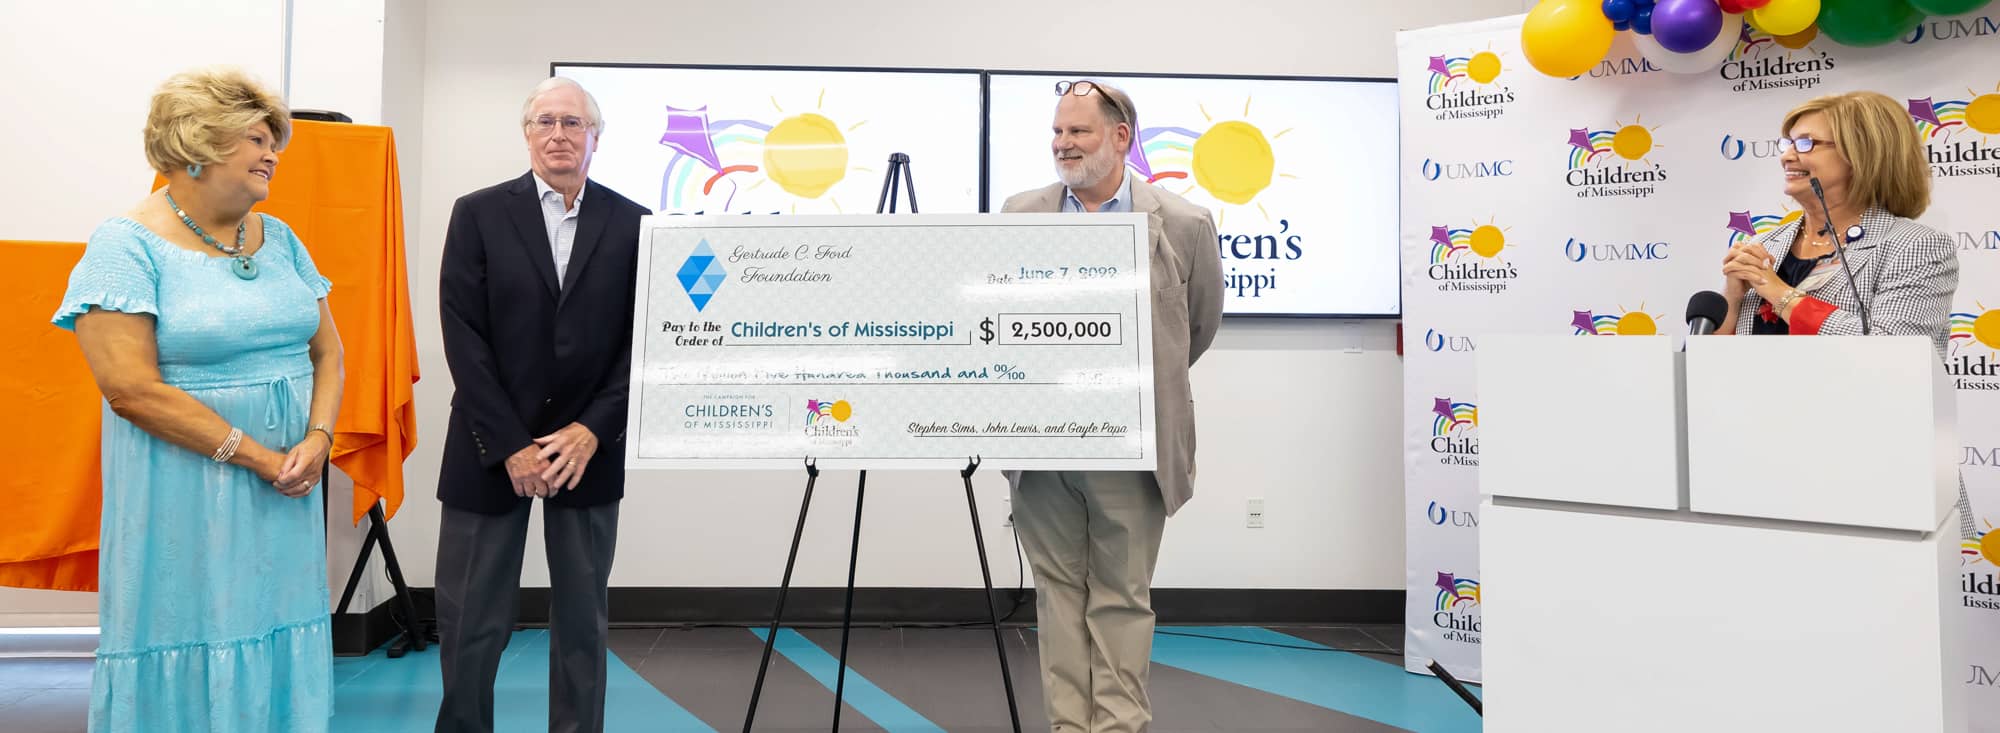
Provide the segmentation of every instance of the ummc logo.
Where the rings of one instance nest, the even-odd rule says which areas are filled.
[[[1979,16],[1981,17],[1935,19],[1922,23],[1913,31],[1901,40],[1906,44],[1914,44],[1926,41],[1944,41],[1995,35],[2000,35],[2000,24],[1993,16]]]
[[[1613,244],[1589,244],[1571,237],[1564,246],[1564,256],[1571,261],[1580,263],[1587,259],[1599,262],[1644,261],[1669,260],[1671,244],[1666,242],[1633,243]]]
[[[1442,352],[1446,351],[1459,352],[1473,352],[1475,348],[1473,341],[1470,337],[1456,336],[1450,336],[1430,328],[1426,333],[1424,339],[1426,348],[1433,352]]]
[[[1421,166],[1421,175],[1427,180],[1435,181],[1441,179],[1457,180],[1512,176],[1514,161],[1510,159],[1469,162],[1443,162],[1426,159]]]
[[[1722,157],[1729,160],[1739,160],[1747,156],[1756,159],[1776,158],[1782,154],[1776,139],[1758,140],[1745,140],[1725,134],[1721,141],[1720,150]]]
[[[1642,56],[1608,58],[1595,66],[1586,74],[1591,78],[1600,78],[1624,76],[1662,71],[1661,67],[1656,66]],[[1573,81],[1584,78],[1585,74],[1569,78]]]
[[[1479,525],[1476,515],[1471,512],[1450,509],[1434,501],[1429,504],[1426,510],[1426,518],[1432,525],[1439,526],[1447,525],[1464,528],[1475,528]]]

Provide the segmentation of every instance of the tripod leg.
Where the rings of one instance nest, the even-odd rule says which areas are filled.
[[[405,640],[411,648],[417,651],[425,651],[427,644],[427,632],[417,614],[413,595],[405,581],[386,526],[386,519],[381,505],[378,501],[368,512],[372,525],[371,534],[377,536],[381,546],[386,568],[407,623],[405,630]]]
[[[919,213],[909,160],[907,154],[896,153],[902,169],[904,188],[907,189],[911,213]]]
[[[365,534],[363,544],[359,552],[340,600],[333,613],[337,615],[346,613],[360,581],[366,572],[366,564],[377,538],[372,528]]]
[[[988,559],[975,500],[971,477],[979,464],[975,461],[968,464],[967,468],[961,472],[964,482],[969,511],[982,574],[984,593],[982,597],[987,610],[998,657],[1013,730],[1017,733],[1021,730],[1016,698],[1012,684],[1008,656],[1005,650],[998,614],[993,602],[993,587]]]
[[[896,166],[892,157],[886,173],[878,200],[876,213],[880,214],[886,211],[893,214],[893,188],[896,181]]]
[[[780,624],[807,517],[818,470],[815,464],[807,462],[808,478],[789,554],[781,582],[777,603],[766,638],[755,683],[743,727],[744,733],[750,733],[759,703],[776,637],[779,632]]]
[[[862,470],[858,482],[854,532],[850,554],[850,566],[846,587],[842,626],[839,666],[837,676],[835,707],[832,730],[838,731],[844,697],[844,684],[852,620],[855,573],[858,562],[858,551],[862,525],[862,513],[865,497],[865,485],[867,472]]]

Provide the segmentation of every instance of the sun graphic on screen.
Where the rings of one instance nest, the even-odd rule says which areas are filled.
[[[664,173],[661,209],[677,211],[721,190],[727,193],[721,207],[726,212],[734,206],[736,194],[757,190],[769,182],[793,198],[791,213],[798,213],[798,200],[825,200],[838,212],[843,211],[840,202],[827,194],[851,174],[869,172],[868,168],[851,165],[847,135],[866,124],[865,120],[843,127],[823,111],[828,93],[822,88],[811,111],[792,113],[775,97],[769,98],[779,120],[772,124],[755,119],[710,119],[708,106],[683,109],[669,106],[669,127],[659,142],[676,152]],[[740,175],[757,174],[745,186]]]
[[[1126,163],[1150,182],[1171,178],[1191,178],[1193,185],[1177,192],[1185,196],[1198,188],[1218,201],[1233,206],[1255,206],[1266,221],[1272,220],[1268,210],[1255,199],[1279,179],[1296,180],[1298,176],[1279,171],[1274,143],[1293,131],[1291,127],[1267,135],[1264,129],[1251,121],[1252,98],[1245,97],[1241,119],[1218,120],[1204,105],[1196,105],[1207,127],[1200,133],[1186,127],[1172,126],[1144,128]],[[1217,211],[1218,225],[1228,217],[1227,207]]]

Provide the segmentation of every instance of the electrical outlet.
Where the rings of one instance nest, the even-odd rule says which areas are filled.
[[[1246,501],[1246,528],[1264,528],[1264,500],[1260,498],[1251,498]]]

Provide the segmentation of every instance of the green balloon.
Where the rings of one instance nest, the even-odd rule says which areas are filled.
[[[1822,0],[1822,9],[1817,21],[1821,32],[1837,43],[1852,47],[1868,47],[1888,44],[1906,35],[1918,27],[1926,15],[1912,6],[1909,0]],[[1964,0],[1943,0],[1949,2]]]
[[[1989,0],[1908,0],[1909,4],[1919,11],[1930,16],[1944,16],[1957,15],[1972,12],[1988,4]]]

